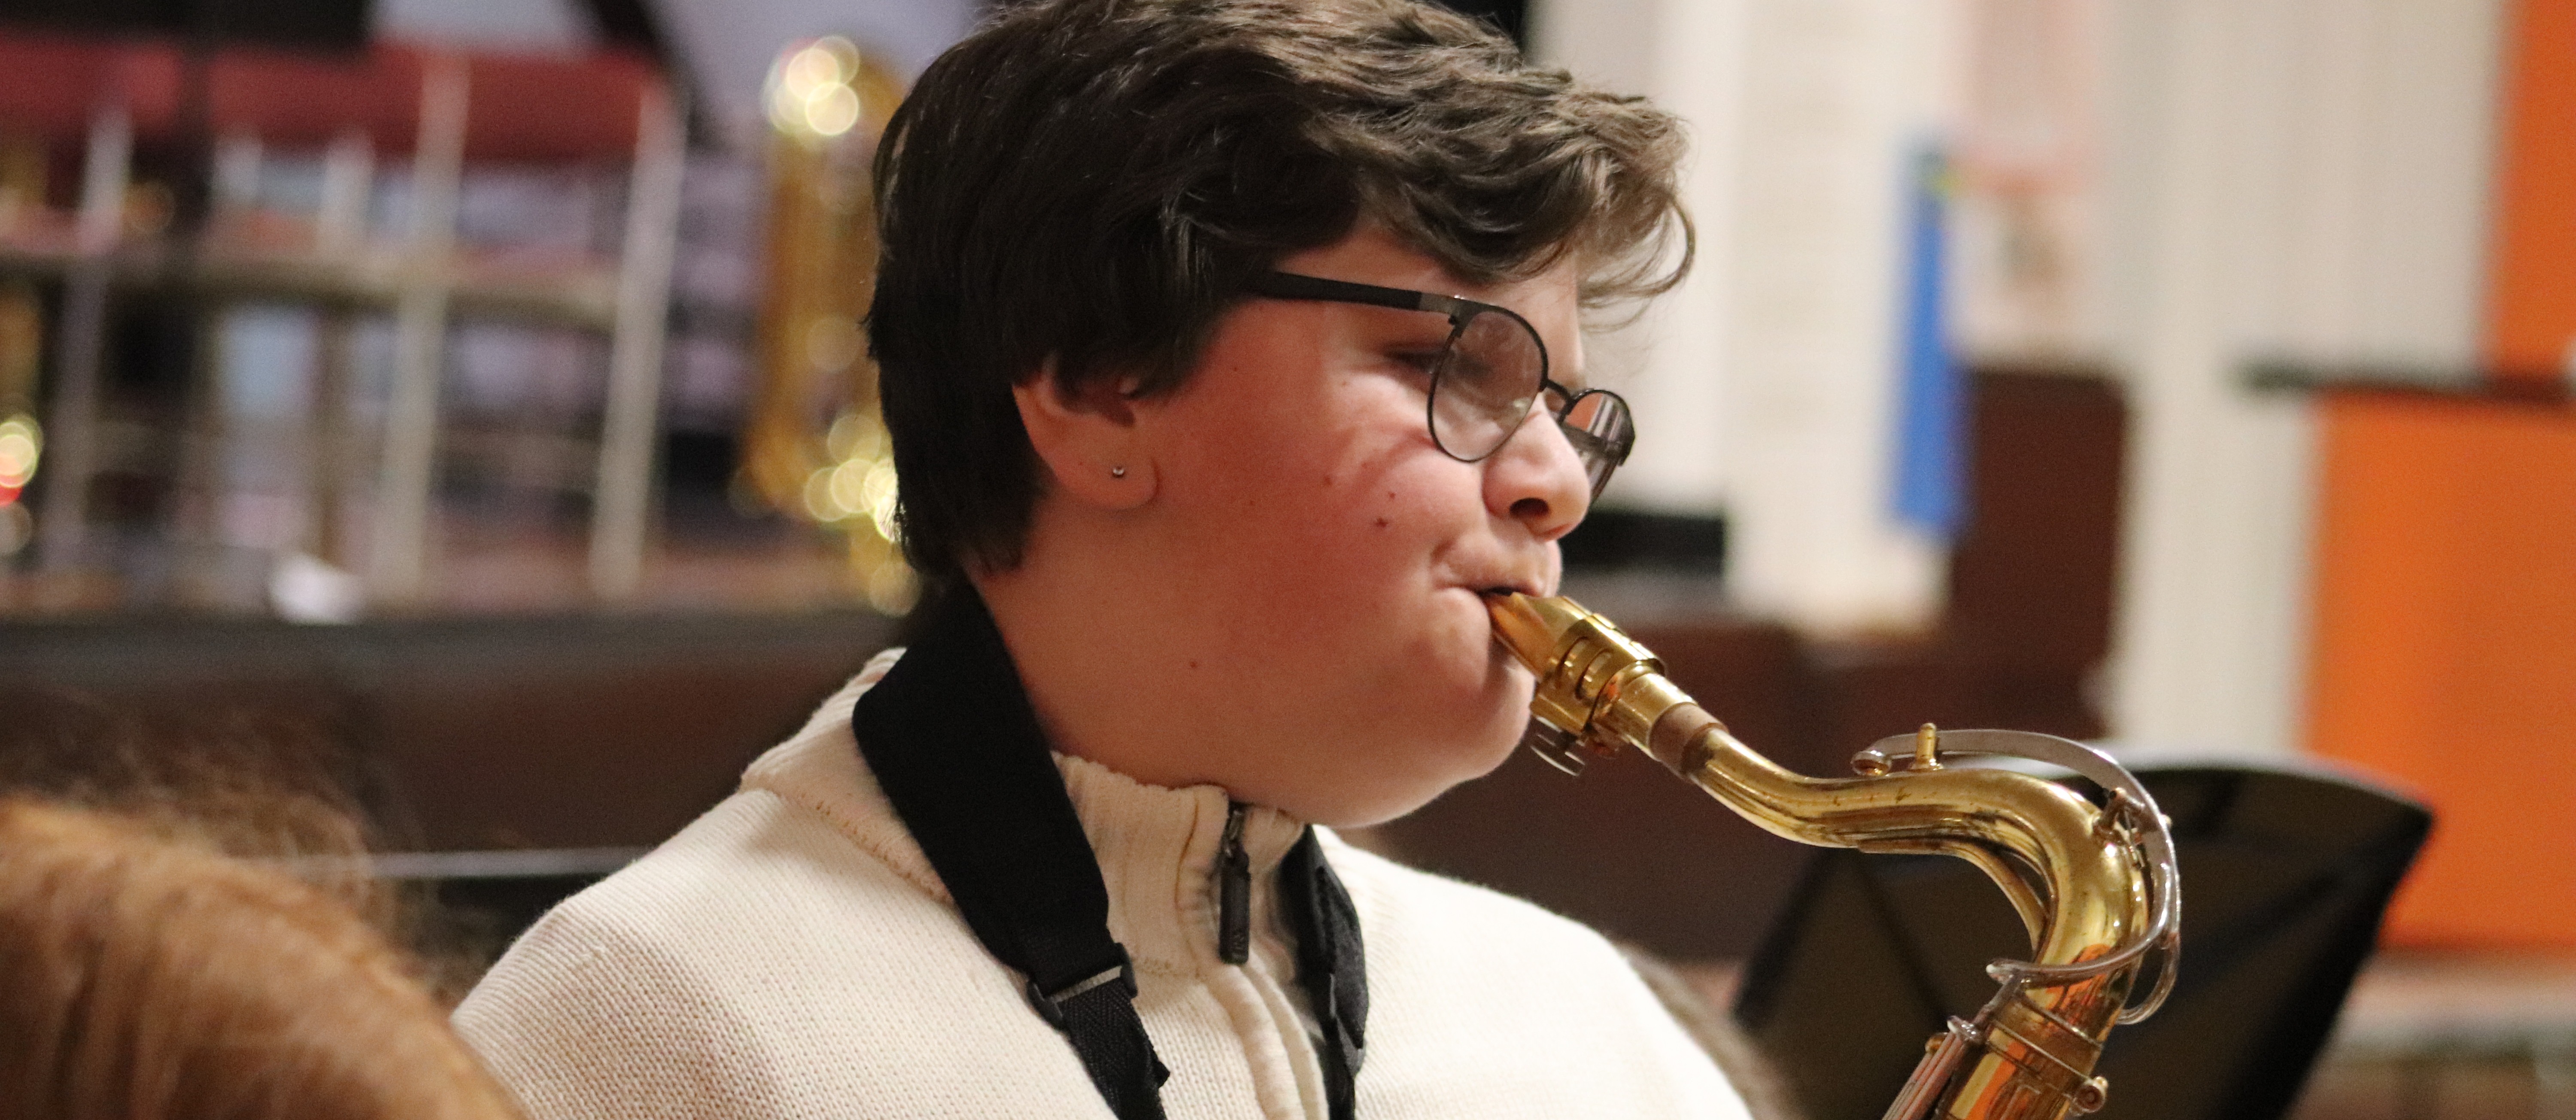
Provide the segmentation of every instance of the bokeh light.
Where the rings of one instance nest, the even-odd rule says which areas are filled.
[[[789,48],[774,62],[767,84],[767,106],[773,124],[784,133],[817,141],[834,139],[849,133],[863,117],[865,106],[855,86],[863,64],[857,48],[848,40],[834,35]]]
[[[42,432],[36,421],[31,416],[19,415],[0,421],[0,505],[12,501],[34,476],[42,452]]]

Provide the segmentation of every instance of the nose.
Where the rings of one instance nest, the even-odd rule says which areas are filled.
[[[1587,514],[1591,495],[1589,481],[1581,461],[1551,415],[1543,408],[1534,408],[1522,425],[1485,463],[1484,493],[1490,514],[1522,523],[1541,543],[1556,540],[1572,530]]]

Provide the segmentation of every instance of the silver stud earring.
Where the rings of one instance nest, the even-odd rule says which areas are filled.
[[[1110,473],[1113,478],[1123,479],[1127,474],[1127,468],[1122,465],[1111,467]]]

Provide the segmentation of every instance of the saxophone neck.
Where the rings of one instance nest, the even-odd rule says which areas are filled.
[[[2115,764],[2079,745],[2025,733],[1971,732],[1966,735],[2044,740],[2072,753],[2029,755],[2075,767],[2117,793],[2108,813],[2057,783],[2011,771],[1943,765],[1939,734],[1927,725],[1912,741],[1903,771],[1879,750],[1862,753],[1857,778],[1821,779],[1789,772],[1745,746],[1666,677],[1661,661],[1609,621],[1569,600],[1509,594],[1488,598],[1496,637],[1536,677],[1532,708],[1538,738],[1604,754],[1635,746],[1761,827],[1798,842],[1879,852],[1935,852],[1964,858],[1984,871],[2017,907],[2033,942],[2032,962],[1997,962],[2003,990],[1975,1019],[1958,1022],[1947,1062],[1918,1095],[1928,1100],[1978,1085],[1981,1103],[1943,1114],[1985,1120],[2051,1117],[2098,1107],[2104,1087],[2088,1074],[2114,1022],[2143,1017],[2172,978],[2170,955],[2146,1009],[2122,1010],[2145,953],[2173,947],[2177,907],[2170,846],[2150,796]]]

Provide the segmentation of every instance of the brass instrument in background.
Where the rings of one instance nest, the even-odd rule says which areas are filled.
[[[34,518],[21,498],[37,473],[45,434],[35,414],[35,398],[43,346],[43,329],[39,301],[32,287],[21,281],[0,282],[0,564],[34,540]],[[0,232],[7,228],[10,207],[5,168],[0,168]]]
[[[1804,843],[1874,852],[1949,854],[1975,863],[2003,890],[2023,920],[2035,949],[2030,961],[1995,961],[1986,970],[2002,986],[1972,1018],[1951,1018],[1887,1113],[1887,1120],[2052,1120],[2101,1108],[2109,1087],[2092,1072],[2111,1027],[2151,1015],[2173,986],[2179,946],[2179,885],[2167,824],[2146,789],[2108,757],[2071,741],[2025,732],[1924,730],[1877,743],[1854,758],[1855,778],[1816,779],[1786,771],[1749,749],[1664,676],[1661,662],[1608,621],[1568,599],[1497,593],[1488,600],[1498,640],[1538,677],[1529,745],[1562,768],[1579,769],[1584,753],[1613,754],[1623,745],[1636,747],[1768,831]],[[2062,785],[2020,772],[1948,765],[1945,759],[1979,754],[2019,756],[2061,766],[2094,781],[2108,797],[2100,809]],[[2128,999],[2150,955],[2158,958],[2153,987],[2135,1006]]]
[[[890,613],[908,609],[917,590],[895,542],[896,474],[878,403],[877,380],[862,328],[873,294],[878,243],[869,164],[904,87],[885,64],[838,36],[792,45],[777,58],[767,81],[766,100],[772,132],[765,285],[758,327],[756,388],[743,436],[736,495],[781,512],[838,529],[847,539],[852,576],[872,604]]]
[[[45,436],[35,410],[44,339],[41,304],[34,288],[24,280],[0,281],[0,563],[34,541],[35,520],[22,499],[39,466]],[[43,147],[22,137],[0,136],[0,235],[10,234],[25,219],[42,210],[45,195],[46,153]]]

